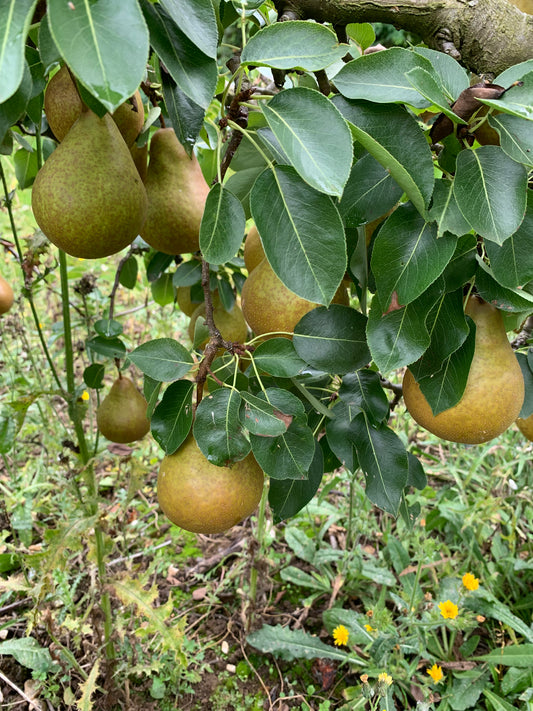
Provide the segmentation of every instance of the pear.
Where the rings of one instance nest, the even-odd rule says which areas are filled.
[[[154,133],[150,145],[150,156],[145,184],[148,196],[148,215],[140,236],[150,245],[161,252],[173,255],[194,252],[199,249],[199,230],[209,189],[195,154],[190,159],[172,128],[161,128]]]
[[[265,254],[257,227],[255,225],[250,228],[245,240],[244,251],[244,255],[243,255],[246,268],[249,274],[265,257]]]
[[[215,324],[224,339],[227,341],[238,343],[243,343],[247,340],[248,332],[247,325],[240,306],[236,303],[230,311],[226,311],[222,305],[215,300],[213,310],[213,316]],[[204,301],[195,308],[191,318],[188,331],[191,341],[194,342],[194,338],[196,319],[204,317],[206,309]],[[208,341],[206,337],[201,343],[196,345],[200,348],[204,348]]]
[[[191,296],[191,286],[179,286],[176,291],[176,296],[178,305],[181,311],[186,315],[190,317],[192,316],[196,308],[200,305],[201,301],[192,301]]]
[[[288,289],[276,275],[266,257],[254,268],[245,281],[241,293],[243,314],[248,324],[256,335],[284,332],[292,334],[296,325],[305,314],[318,306],[318,304],[304,299]],[[344,283],[339,288],[332,302],[349,305],[348,292]]]
[[[533,414],[525,418],[519,418],[516,420],[516,424],[521,432],[528,440],[533,441]]]
[[[51,242],[72,256],[82,258],[101,258],[118,252],[131,243],[139,233],[146,217],[147,205],[146,192],[129,151],[115,123],[109,115],[100,118],[90,111],[84,111],[62,142],[51,155],[37,174],[32,191],[32,207],[38,225]]]
[[[191,433],[175,454],[165,456],[161,462],[157,480],[157,496],[161,508],[170,521],[188,531],[205,534],[222,533],[252,514],[258,505],[263,491],[264,475],[252,454],[228,467],[219,467],[208,461],[199,448]]]
[[[14,300],[14,293],[12,288],[10,284],[6,281],[4,277],[0,273],[0,314],[4,314],[10,310],[13,304]]]
[[[130,379],[119,374],[108,393],[99,406],[96,415],[98,430],[109,440],[116,443],[129,443],[140,439],[146,435],[150,428],[150,423],[147,417],[147,401]]]
[[[58,141],[62,141],[85,108],[75,84],[66,65],[64,65],[50,80],[46,88],[44,96],[44,109],[50,127]],[[138,90],[131,99],[120,106],[112,115],[127,145],[131,146],[139,134],[144,122],[144,113],[141,94]]]
[[[473,320],[476,326],[475,349],[464,393],[459,403],[435,416],[409,369],[405,372],[403,383],[403,394],[406,407],[410,414],[421,426],[443,439],[459,443],[478,444],[488,441],[501,434],[518,418],[524,398],[524,383],[520,365],[508,340],[500,310],[473,294],[466,303],[465,311]]]
[[[145,182],[147,174],[148,150],[148,144],[146,143],[140,147],[134,142],[130,149],[130,153],[136,168],[143,183]]]

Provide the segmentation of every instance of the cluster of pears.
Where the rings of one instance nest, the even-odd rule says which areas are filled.
[[[4,314],[10,310],[13,304],[14,300],[14,294],[13,290],[11,286],[4,277],[0,273],[0,314]]]
[[[464,393],[460,401],[454,406],[435,416],[410,370],[406,371],[403,381],[403,395],[406,407],[413,418],[424,428],[443,439],[459,443],[476,444],[486,442],[501,434],[517,419],[523,404],[525,387],[521,368],[507,337],[503,320],[500,311],[476,295],[470,295],[465,306],[465,313],[471,317],[476,326],[475,349]]]
[[[242,311],[246,321],[256,335],[284,333],[292,334],[296,325],[305,314],[318,306],[318,304],[302,298],[286,287],[273,270],[265,254],[257,228],[253,225],[246,237],[244,251],[244,261],[249,274],[242,287]],[[332,303],[349,304],[349,294],[344,282],[337,291]]]
[[[96,414],[97,425],[100,433],[112,442],[126,444],[142,439],[148,432],[150,428],[150,422],[147,417],[147,401],[136,387],[132,380],[119,373],[109,392],[99,405]]]
[[[147,212],[147,198],[146,191],[132,157],[127,141],[133,142],[141,129],[144,119],[140,94],[119,108],[113,116],[107,114],[100,118],[83,104],[67,68],[63,67],[50,81],[45,94],[48,121],[60,143],[37,174],[32,191],[32,206],[36,221],[50,241],[70,255],[81,258],[99,258],[109,256],[128,246],[139,233],[145,221]]]

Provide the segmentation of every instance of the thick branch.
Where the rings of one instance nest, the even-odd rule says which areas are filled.
[[[407,0],[298,0],[273,0],[280,17],[289,13],[294,17],[331,23],[335,26],[361,22],[380,22],[387,23],[417,34],[431,48],[446,52],[457,58],[466,67],[477,74],[498,74],[512,65],[533,58],[533,15],[527,15],[506,0]]]

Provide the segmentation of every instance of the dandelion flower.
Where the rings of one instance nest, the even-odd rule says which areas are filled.
[[[387,686],[391,686],[393,682],[393,680],[392,676],[391,676],[386,673],[381,673],[378,677],[378,683],[381,683],[386,685]]]
[[[434,683],[438,683],[442,680],[443,676],[443,672],[441,667],[435,663],[432,667],[426,670],[427,674],[430,676]]]
[[[440,612],[444,619],[455,619],[458,614],[458,606],[454,603],[449,600],[439,603],[438,606]]]
[[[376,628],[374,628],[369,624],[365,624],[364,627],[367,632],[371,633],[376,631]]]
[[[471,573],[465,573],[462,578],[462,582],[464,586],[467,590],[472,591],[477,590],[479,586],[479,580]]]
[[[84,390],[81,395],[81,399],[84,401],[88,401],[90,396],[87,390]]]
[[[346,627],[342,625],[338,625],[333,631],[334,644],[337,646],[346,645],[348,641],[349,637],[349,632]]]

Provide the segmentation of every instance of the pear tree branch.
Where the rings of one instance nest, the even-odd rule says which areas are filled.
[[[383,22],[416,34],[431,48],[450,54],[470,70],[478,75],[489,74],[496,75],[513,65],[533,58],[533,15],[526,14],[506,0],[330,0],[274,0],[279,20],[312,19],[322,23],[331,23],[334,27],[363,22]]]

